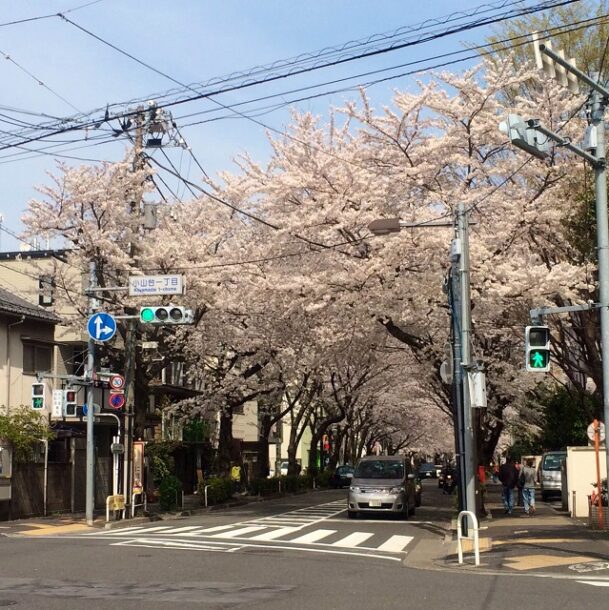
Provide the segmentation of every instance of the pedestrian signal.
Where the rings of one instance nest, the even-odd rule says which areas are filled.
[[[550,369],[550,332],[548,326],[527,326],[525,332],[526,358],[525,362],[527,371],[536,372],[548,372]]]

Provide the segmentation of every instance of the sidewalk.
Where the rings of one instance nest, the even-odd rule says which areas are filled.
[[[466,546],[465,564],[459,566],[457,555],[456,532],[445,542],[443,556],[437,556],[435,564],[445,568],[507,574],[529,574],[551,576],[560,578],[579,577],[583,574],[596,577],[609,578],[609,533],[590,529],[585,521],[571,519],[567,513],[562,511],[558,502],[553,504],[538,502],[534,516],[525,515],[523,507],[517,507],[512,515],[506,515],[500,497],[501,491],[500,486],[491,484],[487,490],[486,505],[489,516],[480,520],[480,566],[475,566],[471,543]]]
[[[154,521],[180,519],[185,517],[204,514],[266,501],[288,497],[294,494],[272,495],[266,497],[237,495],[227,502],[206,507],[201,505],[201,497],[195,494],[184,496],[183,507],[172,512],[163,512],[158,503],[148,505],[146,513],[142,515],[142,509],[138,508],[135,517],[106,522],[106,510],[96,509],[94,515],[93,526],[87,526],[84,513],[56,515],[0,522],[0,535],[18,534],[32,537],[49,535],[78,533],[95,529],[113,529],[136,526]],[[308,491],[321,491],[317,489]]]

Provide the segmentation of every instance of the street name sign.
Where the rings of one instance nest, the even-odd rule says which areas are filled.
[[[87,328],[90,337],[95,340],[105,342],[113,338],[117,329],[116,321],[112,315],[102,312],[98,312],[90,317],[88,321]]]
[[[130,276],[128,282],[129,296],[169,295],[177,295],[184,294],[184,275],[156,275],[154,276]]]

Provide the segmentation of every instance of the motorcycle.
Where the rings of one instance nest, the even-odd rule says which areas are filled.
[[[451,494],[454,492],[456,485],[456,479],[453,474],[446,474],[444,478],[443,485],[442,490],[443,488],[443,494]]]

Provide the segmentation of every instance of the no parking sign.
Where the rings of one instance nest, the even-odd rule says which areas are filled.
[[[120,392],[121,393],[111,393],[108,399],[108,406],[113,409],[119,409],[123,407],[125,403],[125,397],[124,393]]]

